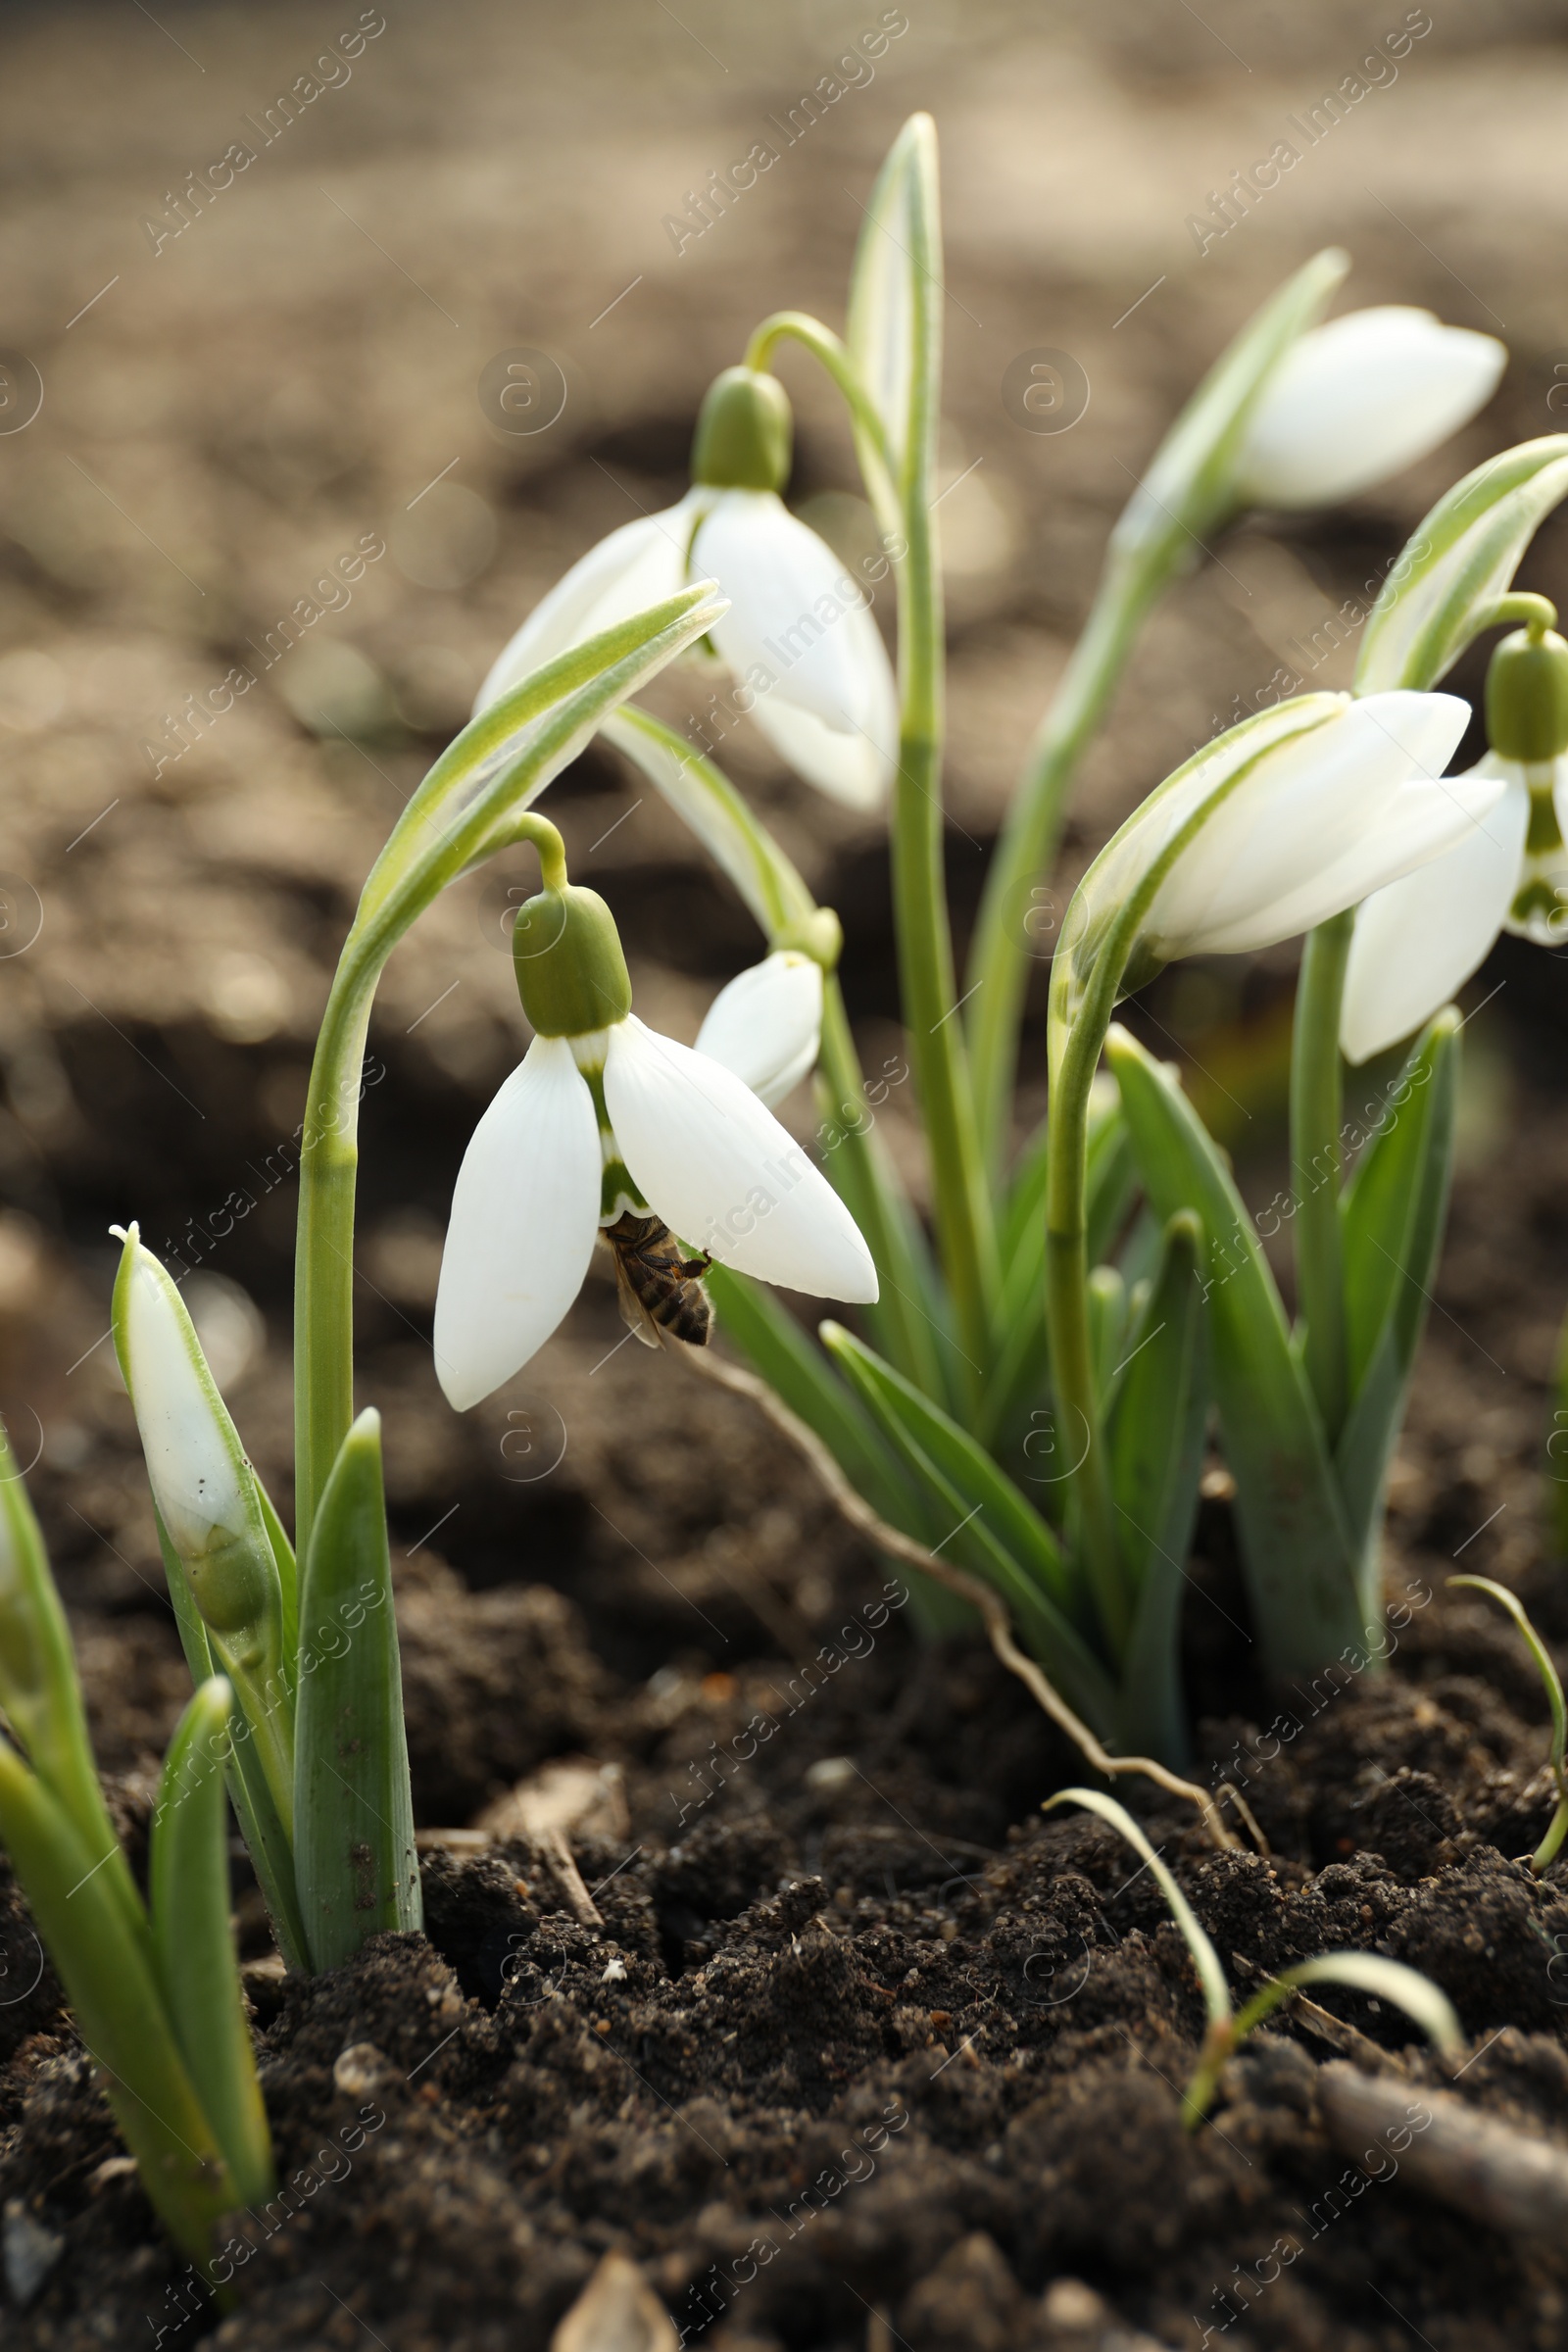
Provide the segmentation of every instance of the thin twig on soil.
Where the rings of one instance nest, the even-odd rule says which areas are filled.
[[[683,1347],[679,1356],[695,1373],[751,1399],[808,1458],[838,1511],[878,1548],[907,1562],[968,1601],[979,1612],[996,1655],[1026,1687],[1046,1713],[1074,1741],[1094,1769],[1110,1778],[1135,1772],[1197,1807],[1215,1845],[1236,1849],[1240,1844],[1223,1822],[1209,1793],[1150,1758],[1111,1756],[1054,1689],[1038,1664],[1016,1647],[1004,1603],[985,1582],[949,1563],[881,1518],[851,1485],[822,1442],[760,1379],[707,1352]]]
[[[1338,2150],[1355,2159],[1380,2138],[1396,2146],[1406,2180],[1464,2215],[1514,2236],[1559,2240],[1568,2221],[1568,2149],[1526,2134],[1501,2119],[1471,2108],[1457,2095],[1365,2075],[1344,2061],[1332,2061],[1320,2071],[1317,2092],[1328,2135]],[[1419,2134],[1399,2141],[1395,2133],[1410,2134],[1413,2123]],[[1431,2119],[1423,2126],[1417,2120],[1417,2108]]]
[[[565,1899],[567,1907],[580,1926],[591,1929],[603,1929],[605,1922],[586,1887],[564,1835],[558,1829],[547,1829],[540,1833],[535,1841],[538,1849],[545,1857]]]

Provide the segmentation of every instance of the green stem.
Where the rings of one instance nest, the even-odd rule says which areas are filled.
[[[759,370],[766,369],[779,343],[792,339],[816,357],[850,407],[863,458],[868,455],[873,461],[873,478],[866,483],[874,506],[891,519],[899,514],[900,504],[896,487],[897,469],[884,421],[864,386],[845,342],[812,316],[790,310],[769,316],[754,332],[743,360],[746,366]]]
[[[1342,1177],[1342,1071],[1339,1037],[1345,980],[1355,918],[1353,907],[1312,930],[1303,950],[1295,1012],[1290,1102],[1298,1313],[1304,1328],[1304,1365],[1332,1447],[1342,1429],[1348,1404],[1348,1366],[1340,1200]]]
[[[902,1001],[931,1160],[934,1216],[940,1254],[952,1295],[971,1397],[977,1403],[983,1380],[973,1367],[990,1361],[992,1316],[1001,1282],[993,1204],[980,1147],[965,1035],[960,1021],[946,889],[941,785],[944,733],[944,617],[932,492],[941,391],[941,256],[934,215],[917,207],[911,276],[914,363],[906,455],[901,474],[905,561],[899,568],[901,734],[892,821],[893,889]]]
[[[903,1204],[886,1182],[871,1132],[873,1118],[837,976],[825,978],[820,1055],[821,1073],[831,1093],[830,1122],[841,1134],[831,1172],[867,1242],[881,1278],[883,1294],[874,1312],[885,1352],[929,1396],[940,1398],[947,1394],[938,1328],[919,1303],[926,1287],[906,1227]]]
[[[305,1560],[318,1502],[354,1418],[353,1368],[354,1230],[358,1157],[358,1112],[369,1013],[377,984],[402,926],[377,920],[366,933],[352,932],[340,957],[313,1060],[302,1138],[295,1277],[296,1556]],[[538,851],[546,889],[564,888],[566,869],[561,834],[546,818],[524,811],[489,846],[497,850],[511,840],[532,842]]]
[[[1096,868],[1091,868],[1068,909],[1052,980],[1052,1063],[1048,1119],[1046,1291],[1054,1392],[1063,1424],[1057,1437],[1073,1463],[1071,1489],[1081,1521],[1081,1541],[1102,1624],[1115,1655],[1121,1656],[1132,1617],[1126,1571],[1116,1534],[1106,1452],[1099,1420],[1088,1299],[1087,1152],[1089,1100],[1099,1058],[1135,947],[1163,881],[1219,807],[1238,791],[1268,752],[1290,739],[1278,722],[1298,708],[1289,704],[1265,718],[1243,722],[1259,744],[1177,827],[1127,893],[1100,922],[1091,907]],[[1326,709],[1304,718],[1307,733],[1330,714]],[[1170,789],[1187,770],[1179,768],[1162,789]]]
[[[942,598],[932,516],[931,475],[940,386],[938,324],[932,312],[941,257],[918,251],[913,256],[916,364],[906,463],[897,466],[887,431],[843,342],[819,322],[801,313],[779,313],[759,326],[747,350],[746,365],[764,368],[779,341],[797,340],[823,365],[851,407],[873,503],[883,514],[896,511],[906,550],[897,568],[900,621],[901,733],[892,823],[892,865],[902,1001],[930,1153],[937,1242],[955,1303],[971,1404],[978,1400],[982,1367],[990,1358],[990,1317],[1000,1280],[993,1206],[978,1143],[965,1037],[959,1022],[943,857],[942,768],[944,646]]]
[[[300,1196],[295,1273],[296,1554],[306,1558],[317,1507],[353,1416],[353,1254],[358,1150],[358,1100],[371,1000],[384,957],[368,970],[356,970],[345,950],[316,1047],[308,1094],[300,1168]]]
[[[1169,537],[1124,552],[1113,545],[1085,626],[1029,753],[1025,774],[1010,807],[988,874],[966,974],[971,996],[968,1019],[977,1115],[987,1163],[995,1177],[1005,1162],[1022,1014],[1030,974],[1038,961],[1027,925],[1032,890],[1047,883],[1065,822],[1069,794],[1082,755],[1104,714],[1143,620],[1179,564],[1180,545]]]
[[[1082,1547],[1101,1623],[1113,1658],[1121,1658],[1132,1627],[1132,1599],[1119,1547],[1096,1386],[1089,1307],[1086,1199],[1089,1094],[1113,1004],[1121,958],[1105,956],[1096,976],[1097,983],[1072,1028],[1051,1089],[1049,1161],[1046,1207],[1046,1293],[1053,1387],[1059,1422],[1055,1438],[1068,1464],[1080,1522]],[[1108,988],[1102,982],[1107,966],[1115,963]]]
[[[1562,1795],[1559,1800],[1546,1833],[1531,1859],[1532,1872],[1537,1876],[1543,1875],[1556,1856],[1568,1835],[1568,1795]]]

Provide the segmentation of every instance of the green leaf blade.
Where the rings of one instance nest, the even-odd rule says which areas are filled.
[[[1074,1621],[1081,1601],[1073,1571],[1049,1526],[1024,1494],[957,1424],[844,1328],[828,1321],[819,1328],[824,1345],[924,1490],[929,1507],[946,1520],[933,1544],[993,1585],[1009,1604],[1026,1639],[1072,1705],[1099,1730],[1108,1726],[1114,1715],[1112,1686],[1104,1667]]]
[[[270,2135],[245,2011],[230,1925],[224,1772],[233,1693],[223,1677],[213,1677],[199,1688],[180,1720],[166,1758],[152,1829],[149,1870],[151,1926],[159,1982],[186,2066],[223,2150],[240,2201],[250,2206],[267,2200],[274,2179]]]
[[[178,2243],[205,2270],[218,2221],[238,2201],[225,2157],[188,2073],[164,2003],[147,1921],[139,1906],[131,1920],[114,1890],[105,1858],[84,1843],[68,1814],[6,1740],[0,1738],[0,1833],[120,2127],[150,2200]]]
[[[382,1484],[378,1415],[368,1409],[351,1427],[323,1493],[308,1554],[302,1598],[296,1740],[295,1868],[301,1908],[315,1965],[325,1970],[351,1956],[370,1935],[385,1929],[417,1929],[422,1922]]]
[[[1197,1512],[1209,1395],[1208,1322],[1202,1297],[1203,1234],[1198,1216],[1179,1210],[1166,1227],[1162,1262],[1152,1293],[1130,1339],[1131,1350],[1114,1396],[1107,1429],[1111,1490],[1136,1596],[1132,1635],[1124,1666],[1121,1731],[1127,1744],[1151,1750],[1168,1762],[1185,1754],[1187,1740],[1179,1672],[1180,1605]]]
[[[1394,1114],[1365,1154],[1342,1201],[1342,1230],[1352,1403],[1336,1449],[1336,1469],[1351,1538],[1361,1550],[1363,1598],[1368,1625],[1378,1618],[1376,1534],[1389,1463],[1401,1422],[1417,1348],[1426,1324],[1442,1243],[1451,1179],[1457,1096],[1459,1015],[1448,1006],[1427,1027],[1395,1089]]]
[[[1568,435],[1550,435],[1527,442],[1485,462],[1447,492],[1425,516],[1388,576],[1363,632],[1353,690],[1360,696],[1400,688],[1430,689],[1440,681],[1484,621],[1487,611],[1508,588],[1527,546],[1544,519],[1568,492]]]
[[[1238,1506],[1252,1611],[1269,1671],[1278,1677],[1316,1672],[1361,1633],[1361,1616],[1352,1548],[1319,1416],[1290,1340],[1284,1311],[1250,1215],[1210,1139],[1189,1104],[1127,1031],[1112,1029],[1105,1049],[1128,1113],[1144,1184],[1156,1213],[1166,1220],[1185,1207],[1197,1211],[1204,1232],[1214,1385],[1230,1463],[1238,1482]]]
[[[1071,1800],[1112,1825],[1141,1857],[1159,1886],[1192,1957],[1202,1989],[1211,2032],[1227,2029],[1232,2015],[1230,1990],[1216,1951],[1174,1877],[1134,1817],[1116,1799],[1101,1791],[1075,1787],[1060,1791],[1043,1805],[1047,1811]]]

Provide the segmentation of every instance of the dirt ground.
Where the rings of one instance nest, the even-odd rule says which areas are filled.
[[[1250,522],[1203,559],[1159,614],[1083,781],[1062,884],[1157,777],[1292,663],[1318,685],[1348,681],[1358,611],[1430,500],[1468,464],[1561,421],[1564,10],[1554,7],[1005,6],[603,0],[581,8],[10,10],[0,98],[8,350],[0,358],[0,1396],[76,1626],[101,1759],[132,1836],[185,1687],[128,1408],[104,1341],[117,1220],[190,1270],[185,1292],[263,1477],[288,1496],[291,1158],[315,1025],[363,873],[509,631],[564,565],[613,525],[678,497],[695,406],[765,310],[798,305],[838,323],[860,203],[899,121],[927,105],[943,137],[950,274],[945,525],[952,638],[949,871],[961,924],[1021,754],[1087,604],[1107,528],[1165,422],[1224,339],[1282,275],[1328,241],[1355,257],[1346,302],[1416,301],[1510,344],[1499,397],[1455,443],[1343,514]],[[315,1986],[278,1984],[252,1890],[237,1879],[269,2099],[288,2168],[360,2129],[349,2169],[248,2258],[238,2314],[171,2326],[166,2345],[540,2347],[604,2249],[632,2253],[690,2339],[729,2352],[1242,2346],[1457,2352],[1568,2344],[1562,2267],[1394,2181],[1314,2238],[1301,2221],[1345,2168],[1325,2135],[1312,2070],[1335,2046],[1294,2024],[1230,2078],[1215,2131],[1185,2140],[1174,2096],[1202,2022],[1195,1982],[1155,1896],[1102,1827],[1037,1811],[1080,1768],[983,1652],[920,1649],[901,1610],[865,1634],[883,1579],[750,1407],[627,1346],[603,1281],[519,1381],[460,1421],[435,1388],[427,1335],[446,1202],[466,1132],[523,1044],[502,929],[521,857],[452,891],[393,959],[372,1026],[362,1162],[361,1396],[382,1408],[418,1821],[454,1830],[551,1758],[618,1768],[603,1823],[576,1849],[605,1925],[584,1929],[542,1848],[427,1848],[428,1943],[389,1941]],[[1242,1772],[1273,1857],[1215,1858],[1173,1813],[1152,1816],[1237,1981],[1314,1949],[1366,1944],[1414,1961],[1448,1989],[1477,2047],[1461,2095],[1568,2145],[1567,1899],[1515,1868],[1549,1812],[1541,1693],[1494,1617],[1442,1587],[1454,1562],[1513,1581],[1568,1663],[1568,1604],[1540,1536],[1549,1363],[1568,1292],[1568,987],[1557,956],[1506,942],[1467,991],[1462,1174],[1394,1497],[1389,1572],[1414,1612],[1389,1677],[1347,1690],[1268,1761],[1223,1504],[1205,1507],[1186,1634],[1207,1761]],[[181,2268],[154,2232],[15,1897],[0,1912],[0,2158],[9,2346],[130,2345],[176,2319]],[[756,952],[745,911],[612,756],[592,753],[549,796],[574,864],[614,906],[645,1019],[691,1039],[712,991]],[[1279,1184],[1288,953],[1167,973],[1134,1017],[1186,1079],[1260,1202]],[[792,782],[739,731],[721,752],[846,928],[845,985],[868,1064],[899,1050],[883,835]],[[788,361],[800,430],[792,502],[846,549],[865,527],[845,431],[819,382]],[[1250,216],[1200,252],[1190,219],[1370,55],[1362,96]],[[1090,398],[1069,431],[1025,430],[1004,398],[1008,364],[1041,348],[1073,356]],[[760,139],[779,160],[700,237],[677,225],[692,194]],[[523,351],[565,404],[527,433],[495,407],[497,367]],[[1225,2282],[1294,2230],[1302,2257],[1229,2323]],[[357,559],[364,567],[286,654],[268,644],[282,616]],[[1544,529],[1520,581],[1568,600],[1568,522]],[[800,1660],[837,1642],[847,1663],[809,1703],[790,1698]],[[1391,2053],[1404,2034],[1353,1995],[1326,2005]],[[236,666],[256,681],[209,725],[187,715]],[[895,1089],[884,1128],[917,1185],[909,1108]],[[707,693],[682,675],[650,698],[679,723]],[[792,133],[801,94],[836,71],[843,95]],[[268,112],[304,75],[318,91],[286,125]],[[777,2252],[736,2292],[736,2266],[764,2231]],[[760,1712],[778,1733],[735,1762]]]

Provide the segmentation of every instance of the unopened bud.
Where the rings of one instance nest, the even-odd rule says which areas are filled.
[[[733,488],[779,492],[788,478],[792,456],[793,422],[789,399],[781,383],[771,375],[743,366],[724,369],[705,396],[694,438],[691,468],[693,483],[720,489]]]

